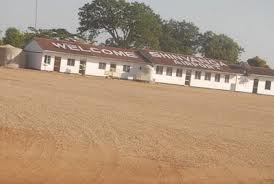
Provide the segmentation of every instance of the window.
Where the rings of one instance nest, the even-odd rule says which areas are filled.
[[[110,67],[110,71],[115,72],[116,72],[116,64],[111,64]]]
[[[221,75],[219,74],[215,74],[215,82],[220,82],[220,79]]]
[[[75,66],[75,59],[68,59],[67,65],[70,66]]]
[[[182,77],[183,70],[181,69],[177,69],[176,74],[177,77]]]
[[[44,58],[44,64],[50,65],[51,61],[51,56],[45,55]]]
[[[172,76],[172,73],[173,71],[172,67],[167,67],[166,74],[168,76]]]
[[[201,71],[196,71],[195,74],[195,79],[196,79],[200,80],[201,78]]]
[[[265,90],[271,90],[271,81],[266,81],[265,86]]]
[[[104,70],[106,69],[106,63],[99,63],[99,69]]]
[[[225,83],[229,83],[230,77],[230,75],[225,75]]]
[[[205,74],[205,80],[206,80],[210,81],[211,79],[211,73],[207,72]]]
[[[157,66],[156,69],[156,74],[162,75],[163,73],[163,66]]]
[[[130,66],[128,65],[124,65],[123,67],[123,71],[126,72],[130,72]]]

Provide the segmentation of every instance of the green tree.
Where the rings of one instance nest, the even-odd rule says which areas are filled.
[[[159,38],[161,34],[161,20],[159,16],[155,14],[151,8],[142,3],[135,2],[131,3],[124,0],[95,0],[91,3],[86,3],[79,11],[79,17],[80,23],[79,32],[88,36],[91,41],[101,35],[107,36],[103,33],[108,33],[108,36],[106,40],[105,44],[118,47],[137,48],[142,48],[147,47],[155,49],[159,49]]]
[[[160,44],[161,50],[169,52],[172,52],[186,54],[193,54],[197,53],[200,43],[199,44],[200,38],[199,28],[192,23],[191,23],[184,21],[180,21],[171,20],[167,22],[164,22],[163,27],[163,33],[160,39]]]
[[[9,44],[15,47],[20,47],[24,46],[24,33],[23,33],[19,30],[15,28],[11,27],[6,30],[5,35],[3,39],[3,43],[5,44]]]
[[[200,52],[203,56],[214,59],[218,59],[227,61],[228,63],[233,64],[238,63],[238,60],[242,52],[244,52],[244,49],[240,47],[238,43],[237,43],[231,38],[223,34],[218,35],[212,32],[207,32],[203,34],[203,35],[200,39],[200,46],[201,44]]]
[[[267,64],[267,62],[266,61],[262,59],[257,56],[256,57],[248,59],[247,61],[250,66],[261,67],[266,68],[270,68]]]
[[[35,37],[40,37],[52,39],[69,40],[80,40],[78,41],[84,40],[84,41],[86,40],[82,35],[76,34],[71,33],[65,29],[61,28],[53,29],[36,29],[32,27],[28,27],[29,31],[24,34],[25,40],[26,43],[31,40]]]

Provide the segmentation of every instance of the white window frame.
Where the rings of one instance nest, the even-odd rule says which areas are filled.
[[[52,56],[46,55],[45,54],[43,63],[47,65],[50,65],[51,63],[51,57]]]

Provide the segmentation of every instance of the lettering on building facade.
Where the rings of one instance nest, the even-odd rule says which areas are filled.
[[[220,61],[217,61],[212,59],[189,56],[186,56],[174,54],[170,54],[159,52],[149,52],[152,57],[157,58],[168,59],[173,61],[175,63],[173,64],[179,65],[193,67],[199,67],[207,69],[216,70],[221,70],[222,67],[227,66],[226,64]]]
[[[52,42],[52,45],[56,47],[61,49],[74,51],[90,53],[103,54],[107,55],[111,55],[123,57],[135,58],[139,58],[138,57],[134,52],[126,51],[117,50],[107,49],[103,49],[94,47],[84,48],[81,46],[75,44],[59,43]]]

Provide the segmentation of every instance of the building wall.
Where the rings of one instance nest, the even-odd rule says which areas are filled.
[[[47,54],[43,54],[42,57],[41,65],[40,68],[41,66],[40,70],[47,71],[53,71],[54,69],[54,56]],[[45,57],[47,55],[51,56],[50,63],[51,64],[46,64],[44,63]]]
[[[26,67],[29,68],[38,70],[42,70],[41,69],[43,54],[41,53],[26,52]]]
[[[211,80],[206,82],[205,77],[205,71],[197,70],[193,69],[181,68],[179,69],[183,69],[183,73],[182,77],[177,77],[176,74],[178,67],[171,67],[173,68],[172,72],[172,76],[167,76],[166,70],[167,72],[167,66],[159,65],[155,65],[152,72],[153,78],[154,81],[160,83],[172,84],[181,85],[185,85],[186,75],[187,70],[191,70],[192,71],[191,75],[191,79],[190,86],[197,87],[226,90],[235,90],[236,78],[236,74],[232,74],[220,73],[218,74],[221,74],[220,82],[215,82],[215,76],[216,72],[210,72],[211,74]],[[159,66],[163,66],[163,73],[162,75],[158,74],[156,74],[156,67]],[[201,71],[201,79],[195,79],[195,71]],[[225,75],[229,75],[230,77],[229,83],[225,83]]]
[[[248,76],[238,75],[237,80],[237,87],[236,91],[242,92],[251,93],[253,92],[254,80],[257,79],[259,80],[258,89],[258,94],[269,95],[274,95],[274,75],[273,77],[269,76],[264,76],[252,75]],[[271,90],[266,90],[265,87],[266,81],[271,81]]]
[[[108,71],[110,71],[110,65],[112,64],[116,64],[116,72],[113,73],[114,76],[117,77],[125,79],[129,79],[131,80],[135,79],[136,75],[143,69],[139,67],[141,67],[145,65],[143,64],[139,64],[128,62],[124,61],[126,62],[116,60],[99,58],[90,58],[87,63],[86,70],[86,75],[103,76],[107,76]],[[106,68],[105,70],[99,69],[99,63],[106,63]],[[123,66],[126,65],[130,66],[130,72],[124,72],[123,70]]]
[[[43,51],[39,46],[36,41],[31,41],[29,44],[28,43],[24,49],[24,50],[26,57],[26,61],[25,66],[28,68],[34,69],[41,70],[42,63],[43,53],[42,54]]]
[[[61,59],[60,72],[65,73],[70,73],[75,74],[79,73],[80,63],[80,58],[70,57],[63,57],[65,56],[61,57]],[[68,59],[75,59],[75,62],[74,66],[69,66],[68,63]],[[52,72],[54,68],[54,63],[53,61],[53,65]]]
[[[259,77],[259,81],[258,94],[269,95],[274,95],[274,77]],[[265,87],[266,81],[271,81],[271,90],[266,90]]]
[[[178,77],[176,76],[176,72],[179,67],[171,67],[173,68],[172,72],[172,76],[168,76],[167,73],[167,67],[169,66],[163,66],[163,74],[162,75],[158,74],[156,74],[156,70],[157,66],[161,66],[163,65],[155,65],[152,70],[152,80],[155,82],[160,83],[173,84],[180,85],[184,85],[185,83],[185,79],[186,69],[184,68],[179,68],[184,70],[183,71],[182,77]]]
[[[70,73],[77,74],[79,73],[80,65],[80,61],[86,61],[86,75],[101,76],[107,76],[110,70],[110,65],[112,64],[116,64],[116,72],[113,72],[113,76],[116,77],[133,80],[139,72],[142,72],[142,67],[146,65],[141,63],[140,64],[129,62],[116,60],[112,59],[89,57],[85,57],[74,55],[63,54],[57,53],[46,52],[43,54],[42,61],[41,70],[48,71],[54,71],[54,61],[56,56],[61,58],[60,72],[65,73]],[[51,56],[51,60],[50,64],[46,65],[43,62],[46,55]],[[75,59],[75,65],[73,66],[68,66],[68,59]],[[127,65],[131,67],[129,72],[124,72],[123,69],[123,65]],[[105,70],[99,69],[99,63],[106,63],[106,68]]]
[[[207,88],[214,89],[227,90],[234,91],[235,89],[236,79],[236,75],[234,74],[220,73],[214,72],[210,72],[211,74],[211,81],[205,80],[205,71],[201,71],[201,79],[195,79],[195,71],[200,71],[198,70],[194,70],[192,71],[191,86],[196,87]],[[216,82],[215,80],[215,76],[216,74],[220,74],[221,75],[220,82]],[[229,81],[227,84],[225,81],[225,75],[229,75],[230,77]]]

